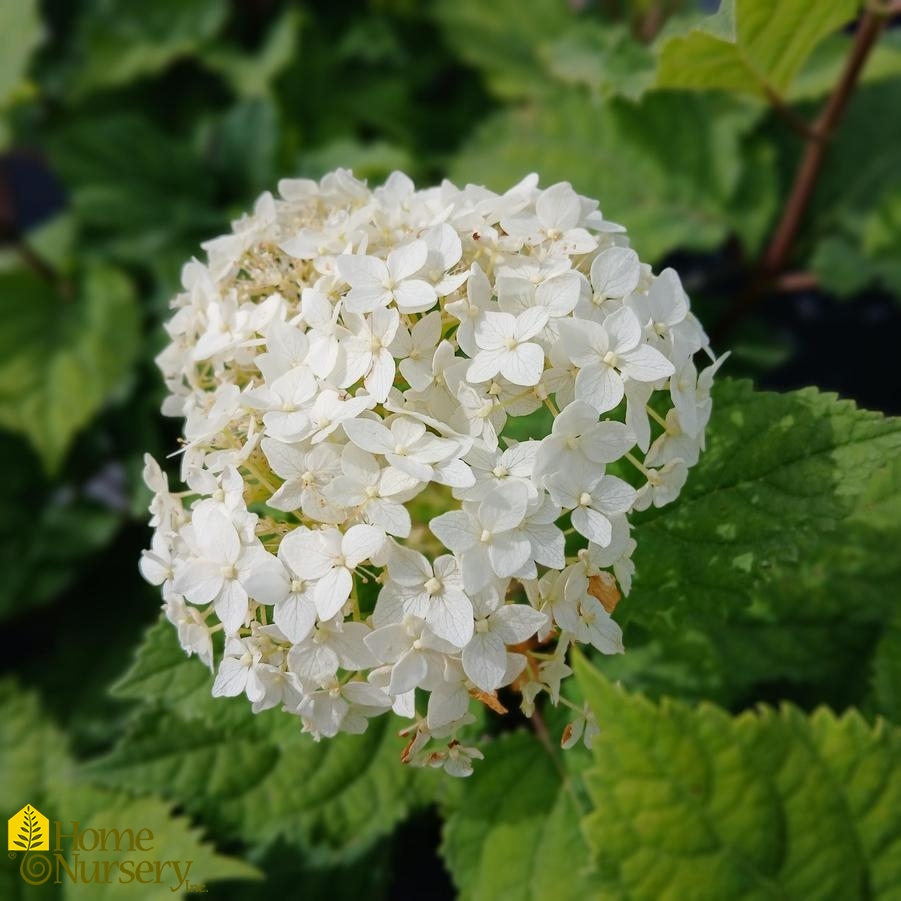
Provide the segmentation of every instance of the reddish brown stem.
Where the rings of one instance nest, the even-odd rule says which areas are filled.
[[[778,292],[783,293],[793,293],[806,291],[816,289],[820,284],[818,276],[815,273],[803,271],[796,272],[787,272],[780,275],[775,282],[775,287]]]
[[[857,28],[852,48],[839,80],[816,121],[808,130],[807,143],[784,209],[770,241],[761,259],[758,270],[739,299],[727,312],[712,334],[715,343],[722,341],[751,310],[765,294],[768,287],[778,287],[778,277],[787,264],[823,164],[829,141],[837,128],[866,60],[888,19],[901,12],[901,0],[893,0],[880,9],[871,8],[864,13]]]
[[[553,743],[551,740],[547,726],[539,709],[535,707],[530,718],[533,729],[538,737],[549,750],[553,750]]]
[[[861,19],[852,48],[839,81],[814,125],[782,215],[762,260],[763,276],[773,277],[785,267],[808,206],[825,157],[828,142],[838,125],[866,60],[886,22],[886,16],[867,10]]]
[[[666,11],[664,8],[664,4],[661,0],[652,5],[647,11],[641,20],[638,27],[638,38],[642,43],[649,44],[653,41],[664,24],[666,20]]]
[[[764,91],[768,101],[773,109],[791,129],[808,140],[820,140],[819,136],[811,125],[804,118],[785,102],[781,96],[769,86],[765,84]]]

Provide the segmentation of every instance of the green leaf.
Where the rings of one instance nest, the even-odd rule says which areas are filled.
[[[795,102],[819,99],[831,92],[837,83],[853,46],[853,36],[845,33],[839,33],[824,39],[814,51],[804,66],[795,78],[787,95],[788,100]],[[901,75],[901,37],[895,30],[883,34],[868,55],[858,80],[859,85],[880,81]]]
[[[14,0],[0,5],[0,109],[6,104],[19,87],[27,71],[32,53],[42,40],[42,29],[37,0]]]
[[[344,735],[319,743],[300,733],[300,721],[275,709],[254,716],[246,699],[210,699],[212,677],[199,662],[186,660],[177,645],[174,627],[162,622],[150,631],[133,668],[115,688],[120,697],[143,698],[146,705],[112,752],[90,766],[90,777],[115,789],[154,791],[258,847],[279,840],[319,848],[325,855],[354,856],[383,836],[426,799],[442,777],[438,773],[409,770],[399,760],[404,743],[396,734],[401,722],[385,716],[373,719],[364,735]],[[174,664],[175,653],[182,654],[181,664]]]
[[[108,544],[121,524],[121,517],[115,513],[77,496],[64,495],[52,498],[40,507],[34,500],[34,483],[18,482],[0,488],[0,564],[8,574],[0,586],[0,619],[20,616],[28,608],[52,600],[82,572],[85,559]],[[5,449],[8,444],[21,455],[21,448],[2,436],[0,440],[0,459],[10,459]],[[12,459],[6,472],[21,474],[25,467],[20,459]]]
[[[55,783],[69,772],[70,767],[65,738],[43,713],[37,698],[12,679],[4,679],[0,684],[0,714],[4,727],[0,735],[0,809],[14,814],[27,803],[45,812],[53,796]]]
[[[896,116],[901,79],[893,79],[860,87],[850,99],[847,110],[829,148],[811,205],[808,217],[811,232],[819,237],[834,231],[858,233],[867,217],[885,197],[901,188],[901,169],[896,165],[901,149],[901,116]]]
[[[604,215],[625,225],[640,256],[654,262],[677,247],[708,249],[720,243],[732,229],[754,215],[760,203],[771,209],[775,183],[771,160],[755,157],[756,191],[736,202],[745,177],[744,151],[759,113],[717,97],[687,94],[651,94],[638,105],[619,101],[601,103],[572,89],[523,109],[501,112],[487,119],[456,161],[451,172],[455,181],[483,183],[496,190],[505,190],[531,171],[539,172],[543,185],[569,180],[579,192],[599,199]]]
[[[839,718],[822,707],[809,717],[787,704],[778,711],[764,708],[732,718],[709,703],[693,707],[666,699],[657,707],[641,696],[629,695],[607,681],[581,656],[576,661],[577,678],[602,729],[593,746],[595,766],[583,775],[594,809],[584,821],[585,832],[599,868],[600,898],[658,899],[663,898],[858,898],[895,897],[901,874],[901,732],[882,723],[872,728],[856,711]]]
[[[645,46],[632,39],[625,27],[587,22],[555,39],[538,45],[538,53],[550,75],[563,84],[582,85],[594,93],[604,97],[619,96],[637,100],[653,85],[657,61]]]
[[[806,0],[724,0],[718,14],[684,35],[672,36],[661,45],[657,87],[703,90],[729,91],[765,97],[770,93],[782,94],[788,89],[794,77],[820,42],[854,18],[859,0],[839,0],[826,4],[814,4]]]
[[[809,566],[827,580],[835,541],[847,544],[849,521],[886,464],[901,450],[901,421],[856,408],[854,404],[811,389],[783,394],[753,391],[749,383],[723,379],[714,391],[714,411],[708,432],[708,448],[676,503],[637,517],[636,586],[627,604],[621,605],[622,614],[648,625],[657,618],[721,619],[747,606],[766,589],[778,607],[777,578],[798,578],[797,566]],[[847,562],[851,572],[872,562],[866,547],[847,549],[858,559]]]
[[[34,274],[23,272],[0,275],[0,309],[5,323],[0,342],[0,425],[26,436],[40,456],[48,473],[56,473],[75,434],[84,427],[116,389],[121,387],[137,355],[140,341],[139,315],[130,281],[118,270],[96,265],[87,268],[71,296],[59,294],[47,281]]]
[[[216,728],[149,709],[138,718],[114,750],[91,766],[89,776],[100,784],[126,792],[137,786],[169,798],[228,834],[239,836],[253,846],[264,846],[280,838],[292,844],[313,847],[330,856],[352,857],[392,830],[425,797],[413,783],[418,777],[399,762],[403,742],[396,737],[397,724],[385,717],[375,720],[364,735],[344,735],[319,744],[299,733],[299,723],[294,723],[295,734],[284,735],[285,725],[276,718],[288,716],[277,711],[253,725]],[[257,734],[268,726],[272,738]],[[246,717],[254,716],[246,705]]]
[[[210,45],[200,53],[200,60],[205,66],[221,75],[238,97],[244,100],[267,97],[271,94],[273,82],[296,56],[299,50],[299,39],[304,17],[300,9],[288,8],[272,26],[259,50],[254,53],[246,53],[218,42]]]
[[[95,788],[79,780],[79,773],[69,754],[67,739],[48,718],[34,695],[23,691],[17,683],[8,680],[0,683],[0,716],[4,724],[0,746],[0,802],[3,810],[16,811],[27,803],[42,811],[51,821],[79,821],[81,829],[150,829],[154,836],[152,849],[144,856],[138,851],[114,853],[91,852],[90,860],[140,859],[191,861],[190,881],[200,883],[221,879],[246,879],[260,876],[255,868],[240,861],[220,856],[209,846],[202,843],[197,830],[191,829],[186,818],[171,816],[168,804],[150,797],[131,801],[124,794]],[[121,889],[117,881],[100,889],[96,884],[72,885],[65,879],[64,897],[74,899],[121,897]],[[149,884],[141,890],[137,881],[128,895],[136,898],[153,899],[161,897],[159,888]],[[8,886],[0,880],[5,897],[12,897],[19,878],[17,873]]]
[[[810,260],[811,271],[819,278],[824,291],[841,298],[847,298],[857,294],[878,278],[878,273],[863,253],[860,246],[859,236],[831,235],[817,243]]]
[[[457,803],[448,807],[441,851],[463,901],[522,901],[553,898],[557,901],[578,901],[591,893],[593,879],[587,849],[579,828],[580,808],[569,776],[563,776],[546,748],[530,733],[507,734],[485,748],[486,760],[479,763],[461,791]]]
[[[566,4],[555,0],[532,0],[526,14],[517,0],[497,0],[489,4],[478,0],[439,0],[435,8],[435,14],[453,48],[464,61],[482,70],[492,91],[501,97],[516,98],[545,92],[547,79],[541,63],[539,45],[553,40],[572,28],[577,20]]]
[[[311,177],[319,178],[339,166],[351,169],[358,178],[380,181],[396,170],[409,172],[413,162],[408,152],[398,145],[384,141],[376,141],[364,144],[352,139],[339,139],[301,154],[298,161],[298,170]]]
[[[177,59],[194,55],[219,32],[228,14],[228,2],[222,0],[94,0],[78,23],[78,45],[81,51],[81,57],[70,86],[75,94],[80,96],[96,90],[122,86],[139,78],[157,74]]]
[[[129,870],[120,871],[116,865],[120,861],[133,861],[136,869],[144,860],[179,862],[179,871],[170,865],[161,871],[159,884],[136,881],[128,883],[127,896],[142,901],[155,901],[163,896],[163,886],[168,897],[177,889],[185,890],[188,882],[201,885],[220,880],[259,879],[263,876],[256,868],[245,862],[218,854],[213,847],[203,841],[200,830],[193,828],[185,817],[172,815],[169,805],[154,798],[141,798],[97,813],[79,824],[79,829],[134,830],[149,829],[154,839],[148,840],[146,853],[136,847],[130,851],[126,840],[119,852],[98,850],[90,854],[90,862],[110,862],[112,876],[109,884],[73,883],[64,876],[64,897],[70,901],[89,901],[122,898],[124,893],[119,881]],[[180,883],[179,874],[186,880]]]
[[[235,194],[251,197],[274,185],[278,176],[276,161],[280,129],[279,110],[269,98],[256,97],[236,103],[223,117],[212,121],[203,131],[203,143],[207,149],[206,156],[224,182],[230,185]]]
[[[160,131],[148,117],[130,113],[80,119],[52,134],[48,143],[52,163],[66,185],[78,220],[93,239],[118,258],[146,266],[163,251],[187,237],[193,241],[224,225],[225,215],[212,205],[214,183],[209,166],[183,142]]]
[[[0,733],[0,808],[11,816],[28,803],[52,820],[56,814],[55,801],[57,783],[68,778],[71,771],[65,737],[46,716],[35,694],[27,691],[15,680],[8,678],[0,681],[0,719],[4,725]],[[0,897],[14,901],[43,901],[59,898],[58,888],[52,885],[30,886],[21,879],[18,869],[21,859],[0,869]]]
[[[830,146],[807,219],[801,246],[814,245],[809,266],[820,276],[826,290],[839,296],[850,296],[874,284],[895,293],[901,293],[901,270],[897,250],[901,227],[901,171],[896,164],[901,148],[901,118],[896,115],[900,82],[896,79],[859,88],[850,100],[847,112]],[[792,165],[793,159],[786,153],[787,163]]]
[[[872,672],[875,706],[877,711],[896,724],[901,724],[901,615],[896,615],[887,627],[876,650],[872,665]]]
[[[854,499],[852,511],[835,530],[822,533],[798,562],[777,565],[750,586],[748,603],[737,609],[730,608],[727,621],[704,613],[672,628],[661,628],[663,620],[655,620],[651,636],[640,629],[626,629],[627,654],[605,664],[605,670],[628,685],[656,696],[670,692],[693,698],[708,697],[728,706],[745,705],[750,698],[784,696],[808,707],[828,697],[834,706],[861,705],[872,709],[873,657],[884,653],[876,646],[892,618],[901,584],[901,558],[896,551],[901,542],[901,456],[889,454],[869,476],[864,492]]]
[[[211,694],[212,675],[198,660],[188,660],[177,640],[175,629],[164,616],[148,629],[127,672],[111,686],[110,692],[114,697],[151,707],[153,715],[161,713],[195,725],[202,730],[202,726],[227,727],[253,736],[265,734],[272,721],[268,715],[263,718],[248,716],[247,706],[241,699],[213,698]],[[284,717],[275,720],[291,727],[297,725],[294,720]],[[270,735],[272,742],[277,740],[277,735]],[[137,728],[143,728],[140,718]]]

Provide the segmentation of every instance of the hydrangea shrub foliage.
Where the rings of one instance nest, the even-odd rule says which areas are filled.
[[[227,901],[303,895],[310,898],[611,899],[898,899],[901,871],[901,421],[892,375],[901,293],[900,0],[736,0],[684,2],[585,3],[448,0],[348,4],[21,0],[0,8],[0,347],[3,569],[0,608],[8,640],[0,689],[0,804],[9,815],[27,805],[81,829],[153,830],[154,858],[193,861],[189,879]],[[68,901],[98,897],[98,884],[45,885],[38,894]],[[732,354],[720,368],[669,264],[676,267],[716,350]],[[6,862],[0,898],[22,895],[18,861]],[[202,245],[274,185],[226,236]]]

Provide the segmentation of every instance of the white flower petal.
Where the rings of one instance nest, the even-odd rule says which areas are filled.
[[[261,548],[255,548],[244,552],[239,561],[240,568],[239,573],[240,581],[249,595],[262,604],[274,604],[285,598],[289,589],[289,579],[284,567],[279,559]]]
[[[476,543],[475,524],[471,516],[463,511],[451,511],[433,518],[429,525],[430,531],[449,549],[455,553],[460,553],[466,551]]]
[[[462,664],[467,677],[483,691],[492,692],[502,685],[506,669],[506,648],[500,636],[493,631],[475,633],[472,639],[464,649],[462,655]]]
[[[217,697],[234,697],[242,694],[246,686],[249,669],[233,656],[225,656],[221,662],[212,689],[212,696]]]
[[[657,350],[647,345],[643,345],[623,355],[623,372],[631,378],[641,381],[654,381],[668,377],[675,372],[672,362]]]
[[[418,651],[407,651],[396,663],[393,668],[388,690],[393,695],[401,694],[419,687],[428,672],[427,660],[424,654]]]
[[[240,583],[235,580],[226,580],[214,603],[214,607],[216,614],[224,626],[226,634],[231,635],[236,633],[244,624],[247,617],[249,605],[247,592]]]
[[[518,644],[524,642],[546,624],[547,618],[545,614],[525,604],[506,604],[491,615],[492,630],[507,644]]]
[[[545,357],[544,352],[538,344],[530,343],[526,343],[518,345],[514,350],[505,352],[500,361],[500,371],[502,375],[515,385],[528,386],[536,385],[540,381],[543,370]]]
[[[318,579],[325,575],[333,566],[333,555],[323,541],[322,532],[315,532],[301,527],[289,533],[282,540],[279,547],[278,556],[297,577],[304,579]]]
[[[589,508],[580,507],[572,511],[572,525],[581,534],[602,547],[606,547],[610,544],[612,535],[612,527],[608,518],[596,510]]]
[[[343,424],[343,428],[348,438],[358,447],[373,454],[383,454],[393,450],[395,445],[391,432],[382,423],[367,418],[347,419]]]
[[[575,386],[576,397],[580,400],[589,403],[600,413],[608,412],[616,407],[624,397],[624,389],[622,377],[612,368],[604,363],[587,366],[580,370],[577,376]]]
[[[345,534],[340,544],[347,568],[352,569],[367,559],[378,553],[385,541],[385,534],[381,529],[370,525],[353,525]]]
[[[390,252],[387,259],[387,269],[391,279],[396,282],[402,281],[417,273],[425,264],[428,254],[428,246],[424,240],[415,240],[410,243],[397,248]]]
[[[323,620],[331,619],[339,612],[349,598],[353,584],[350,572],[345,567],[337,567],[332,569],[317,582],[314,591],[314,598],[319,617]]]
[[[290,594],[275,606],[273,615],[275,623],[283,633],[288,640],[295,644],[302,642],[311,632],[317,618],[317,609],[311,593],[307,594]]]
[[[448,592],[432,598],[428,601],[425,615],[426,621],[434,634],[459,648],[465,647],[473,635],[473,609],[471,601],[461,592]]]
[[[639,258],[633,249],[621,247],[611,247],[601,252],[593,261],[590,271],[590,280],[595,291],[607,298],[622,298],[634,291],[639,281],[640,275]]]
[[[432,308],[437,303],[437,294],[434,287],[426,281],[415,279],[408,279],[396,287],[393,292],[398,308],[405,313],[423,312]]]

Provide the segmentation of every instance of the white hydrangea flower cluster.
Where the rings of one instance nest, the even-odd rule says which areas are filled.
[[[226,235],[204,244],[209,261],[188,263],[167,329],[172,343],[157,357],[169,390],[163,412],[185,418],[181,473],[188,490],[172,493],[158,464],[146,460],[154,537],[140,564],[145,578],[162,588],[165,609],[186,651],[214,667],[213,634],[225,633],[212,694],[246,695],[256,711],[280,705],[317,739],[365,729],[369,718],[391,710],[411,720],[403,761],[466,776],[481,753],[456,738],[478,702],[503,712],[497,690],[513,685],[528,715],[541,691],[559,704],[569,645],[586,642],[605,654],[622,652],[621,630],[609,614],[633,577],[629,512],[672,502],[703,447],[713,377],[718,365],[674,271],[654,275],[629,247],[622,227],[603,219],[597,205],[562,182],[541,191],[534,174],[502,195],[474,186],[417,190],[400,172],[374,191],[342,169],[320,180],[284,180]],[[563,744],[592,736],[597,726],[579,709]],[[699,373],[698,351],[710,359]]]

